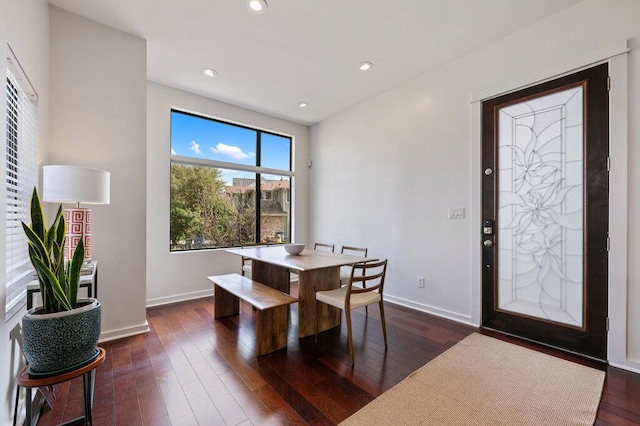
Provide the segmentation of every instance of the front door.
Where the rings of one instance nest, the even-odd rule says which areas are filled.
[[[482,257],[482,326],[570,351],[605,360],[607,343],[608,199],[608,65],[604,64],[484,102],[482,112]]]

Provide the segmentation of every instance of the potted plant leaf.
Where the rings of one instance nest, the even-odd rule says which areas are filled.
[[[50,228],[46,227],[43,209],[36,188],[34,188],[30,206],[31,225],[21,224],[28,239],[30,259],[38,279],[43,304],[27,311],[22,320],[24,354],[29,366],[29,375],[44,376],[62,373],[82,366],[92,361],[99,353],[97,344],[101,328],[101,305],[95,298],[77,299],[81,267],[84,261],[84,245],[82,237],[78,242],[70,260],[64,260],[64,251],[66,228],[61,205]]]

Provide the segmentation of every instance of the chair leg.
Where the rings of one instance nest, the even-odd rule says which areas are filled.
[[[346,318],[347,322],[348,339],[350,354],[351,366],[353,369],[354,365],[354,354],[353,345],[352,330],[351,317],[350,313],[351,313],[350,309],[345,309]]]
[[[385,345],[385,352],[387,349],[387,341],[386,324],[384,312],[383,302],[381,299],[379,303],[381,317],[381,321],[383,330],[383,334]]]
[[[368,316],[368,305],[366,305],[365,308],[365,316]],[[362,283],[362,287],[366,289],[367,288],[366,286],[366,282],[363,281]]]

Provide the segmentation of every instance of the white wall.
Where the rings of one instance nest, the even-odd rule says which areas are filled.
[[[48,154],[47,144],[49,131],[49,81],[48,77],[49,67],[49,43],[48,39],[49,25],[49,12],[46,0],[2,0],[0,4],[0,54],[6,59],[7,43],[11,46],[26,73],[39,96],[38,109],[38,164],[42,165]],[[14,343],[9,340],[9,332],[22,318],[24,311],[18,313],[11,318],[5,318],[4,310],[6,291],[4,283],[0,288],[0,306],[2,306],[0,324],[0,388],[5,391],[5,396],[0,403],[0,424],[9,425],[12,421],[15,392],[15,376],[20,367],[21,357]],[[6,248],[5,233],[0,231],[0,271],[5,271]],[[6,99],[6,83],[0,84],[0,99]],[[2,212],[5,212],[5,190],[3,185],[1,191]],[[5,135],[5,119],[0,121],[0,134]]]
[[[471,143],[472,117],[471,96],[487,88],[510,81],[623,40],[629,39],[629,157],[631,162],[640,156],[640,110],[640,2],[636,0],[586,0],[574,7],[524,29],[485,48],[443,66],[313,126],[311,131],[313,167],[311,177],[311,238],[340,244],[368,246],[372,256],[391,259],[386,291],[389,300],[462,321],[476,323],[480,303],[479,295],[473,292],[475,276],[473,259],[480,247],[471,242],[480,231],[480,220],[471,224],[470,217],[479,218],[471,170],[479,160]],[[632,261],[640,256],[640,174],[629,166],[629,207],[627,340],[619,343],[626,347],[627,367],[638,370],[640,366],[640,263]],[[448,207],[466,207],[465,220],[447,220]],[[417,276],[426,276],[426,289],[417,289]]]
[[[154,83],[150,82],[148,88],[147,132],[148,136],[147,149],[148,172],[147,177],[147,306],[157,305],[213,294],[212,285],[207,276],[240,271],[240,259],[221,250],[204,250],[195,252],[169,253],[170,154],[170,110],[174,108],[291,136],[294,138],[294,210],[293,239],[299,242],[307,242],[309,226],[309,172],[306,163],[309,156],[309,131],[308,127]]]
[[[111,174],[111,204],[92,206],[92,257],[99,262],[99,299],[102,304],[102,341],[147,330],[145,311],[146,257],[146,42],[140,39],[54,7],[50,8],[50,78],[51,100],[50,139],[50,164],[78,165],[108,170]]]

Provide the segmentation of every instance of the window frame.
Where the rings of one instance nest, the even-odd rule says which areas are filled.
[[[177,108],[170,108],[171,123],[174,113],[187,115],[197,119],[208,120],[227,125],[250,130],[256,132],[256,165],[250,165],[182,155],[172,153],[172,139],[170,134],[170,153],[169,168],[173,164],[177,164],[206,167],[244,172],[255,173],[256,189],[256,215],[255,240],[251,243],[259,243],[261,230],[261,203],[262,199],[261,182],[263,175],[269,175],[289,177],[289,186],[288,197],[291,208],[289,213],[288,228],[289,237],[292,241],[292,231],[294,219],[294,212],[292,198],[293,181],[295,176],[293,157],[295,140],[293,136],[243,124]],[[289,155],[288,159],[290,170],[278,169],[261,166],[262,134],[271,135],[288,139],[290,142]],[[169,253],[178,253],[194,251],[223,249],[228,247],[202,248],[195,248],[184,250],[171,250],[171,244],[169,241]]]

